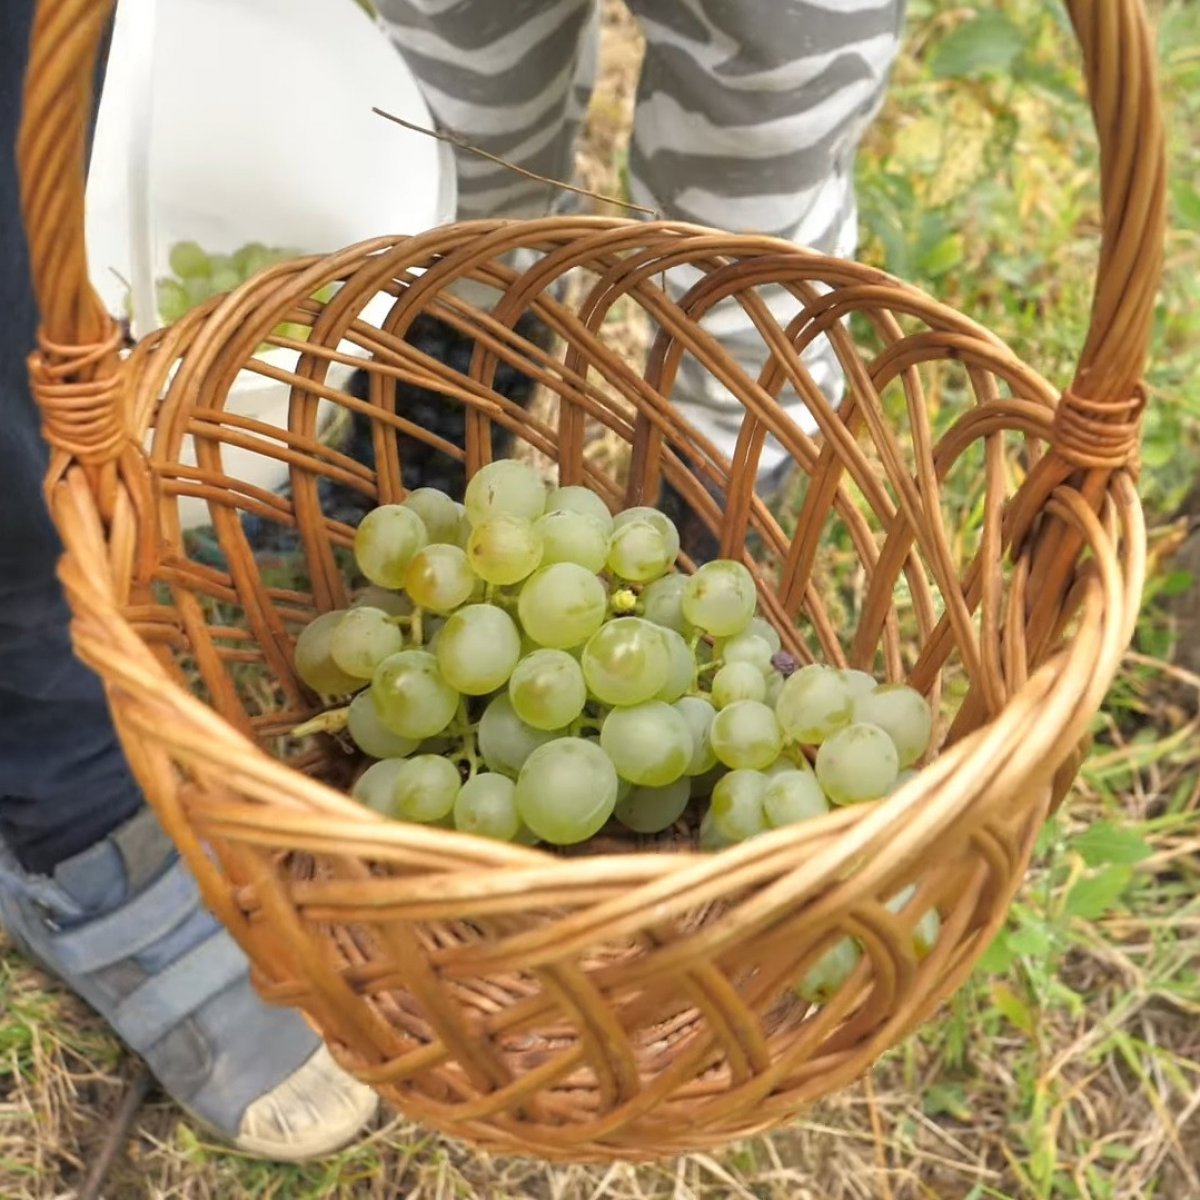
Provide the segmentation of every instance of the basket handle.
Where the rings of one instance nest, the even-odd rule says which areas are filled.
[[[1110,470],[1126,465],[1136,453],[1145,395],[1142,382],[1163,255],[1165,199],[1164,140],[1151,34],[1142,0],[1066,0],[1083,52],[1087,85],[1100,142],[1103,230],[1090,326],[1072,385],[1065,391],[1055,419],[1053,442],[1060,456],[1079,468]],[[40,348],[31,365],[35,394],[43,411],[48,439],[86,461],[108,461],[118,454],[122,434],[114,323],[90,283],[84,239],[85,138],[91,112],[89,83],[98,47],[116,0],[38,0],[17,155],[33,277],[41,312]]]
[[[119,349],[123,335],[90,283],[85,238],[85,194],[88,133],[93,115],[93,77],[99,49],[109,27],[116,0],[37,0],[16,153],[33,285],[40,312],[38,346],[29,359],[31,389],[43,416],[43,433],[51,446],[97,469],[117,460],[127,440]]]

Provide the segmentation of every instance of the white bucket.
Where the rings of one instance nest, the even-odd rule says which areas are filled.
[[[321,253],[378,235],[418,233],[453,218],[455,192],[452,159],[444,145],[372,114],[374,105],[428,128],[433,122],[411,74],[383,31],[351,0],[120,0],[89,176],[86,215],[90,273],[110,312],[123,312],[128,281],[132,283],[134,336],[163,324],[154,299],[156,277],[169,274],[168,253],[175,241],[196,240],[210,253],[228,253],[251,241]],[[284,427],[288,388],[251,372],[241,372],[228,401],[229,410]],[[286,484],[287,469],[273,458],[223,446],[224,473],[272,491]],[[184,528],[210,523],[206,502],[182,496],[179,515]],[[295,365],[296,353],[275,347],[264,356],[287,369]],[[363,315],[378,320],[388,307],[383,297]],[[330,384],[344,384],[349,368],[330,369]]]

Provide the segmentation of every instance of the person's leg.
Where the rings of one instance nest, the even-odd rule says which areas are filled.
[[[658,208],[666,217],[743,232],[771,234],[829,254],[850,258],[856,250],[857,222],[853,174],[858,143],[882,102],[903,26],[904,0],[628,0],[646,35],[646,56],[638,90],[630,162],[633,201]],[[692,424],[727,452],[732,451],[744,412],[740,404],[686,355],[676,384],[676,397]],[[737,303],[717,308],[705,321],[753,378],[765,361],[760,336]],[[823,339],[805,359],[815,382],[834,400],[843,386],[836,359]],[[798,311],[795,301],[780,288],[762,291],[781,325]],[[760,482],[780,471],[782,450],[769,442],[760,461]],[[667,282],[678,293],[696,280],[695,272],[678,271]],[[813,424],[792,392],[791,416],[811,432]]]
[[[449,6],[443,0],[378,0],[377,6],[384,25],[415,78],[439,127],[510,163],[550,179],[571,181],[576,137],[589,100],[596,67],[597,29],[593,0],[469,0]],[[526,178],[467,151],[456,148],[459,220],[483,217],[539,217],[568,202],[570,194]]]
[[[598,37],[597,12],[592,0],[469,0],[449,6],[442,0],[376,0],[381,22],[419,85],[437,125],[474,145],[548,179],[571,180],[576,136],[588,104],[595,74]],[[573,193],[525,178],[467,151],[455,149],[460,219],[537,217],[573,207],[579,200]],[[421,441],[401,435],[397,441],[406,487],[435,486],[457,497],[466,489],[463,463]],[[438,394],[410,384],[396,385],[396,405],[410,419],[449,443],[464,445],[465,413]],[[411,324],[406,339],[424,353],[463,372],[469,369],[475,341],[425,313]],[[322,490],[322,507],[327,514],[355,525],[370,505],[363,497],[331,485]],[[526,408],[534,390],[528,375],[501,362],[492,381],[495,392]],[[370,421],[356,414],[340,448],[370,467],[375,459]],[[544,348],[550,344],[549,330],[528,312],[517,321],[516,333]],[[492,426],[493,455],[502,456],[510,450],[513,435],[499,425]],[[486,288],[463,283],[457,290],[476,304],[485,308],[493,298]],[[287,552],[295,540],[285,529],[270,542],[272,552]],[[368,373],[359,371],[350,383],[352,394],[368,396]]]
[[[98,679],[71,653],[66,605],[53,571],[61,548],[42,502],[41,479],[47,458],[26,377],[25,357],[33,345],[37,320],[21,219],[14,154],[33,0],[8,0],[0,9],[0,433],[0,476],[5,491],[0,509],[0,923],[8,937],[100,1012],[131,1047],[143,1055],[163,1086],[188,1111],[247,1152],[280,1159],[313,1157],[347,1142],[375,1112],[371,1091],[345,1076],[297,1012],[265,1006],[251,987],[245,956],[201,904],[195,883],[142,800],[117,743]]]
[[[33,344],[37,317],[20,214],[14,146],[32,3],[18,0],[0,12],[0,309],[0,468],[6,494],[0,508],[0,833],[25,868],[42,873],[106,834],[132,815],[141,801],[115,737],[98,679],[74,657],[69,640],[67,610],[54,570],[61,547],[42,501],[41,483],[47,457],[27,379],[25,358]]]

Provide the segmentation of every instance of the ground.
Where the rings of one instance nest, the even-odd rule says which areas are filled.
[[[1134,647],[1096,725],[1097,743],[1072,796],[1042,838],[1035,866],[1006,929],[968,985],[920,1033],[885,1059],[867,1079],[773,1136],[651,1167],[564,1168],[478,1155],[397,1119],[339,1158],[311,1168],[281,1168],[232,1158],[196,1134],[167,1101],[151,1094],[104,1192],[109,1200],[320,1197],[617,1200],[627,1197],[813,1198],[1169,1198],[1200,1196],[1200,743],[1195,645],[1177,655],[1178,614],[1198,611],[1197,585],[1174,555],[1196,522],[1195,462],[1200,433],[1200,284],[1200,9],[1189,0],[1154,5],[1172,133],[1171,228],[1152,368],[1141,487],[1151,516],[1154,575]],[[1084,326],[1096,250],[1094,137],[1077,96],[1076,60],[1059,7],[1032,0],[1003,5],[910,0],[908,42],[888,102],[859,163],[865,258],[925,287],[997,331],[1052,380],[1065,381]],[[120,1102],[131,1064],[91,1015],[9,951],[0,960],[0,1195],[7,1200],[46,1200],[75,1194]],[[618,196],[639,48],[636,29],[615,2],[606,6],[604,86],[593,106],[580,169],[588,187]]]

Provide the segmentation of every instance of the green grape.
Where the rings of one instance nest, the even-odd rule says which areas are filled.
[[[603,525],[595,518],[589,515],[568,510],[548,512],[536,521],[534,527],[542,538],[543,550],[541,564],[545,566],[559,562],[576,563],[596,575],[604,569],[609,549],[609,534]]]
[[[931,908],[922,917],[914,929],[913,933],[915,954],[918,960],[925,958],[932,951],[940,933],[940,916],[936,908]]]
[[[561,735],[557,732],[542,731],[523,722],[514,709],[507,693],[501,693],[490,701],[481,718],[477,732],[479,750],[489,770],[516,777],[527,758],[536,748]]]
[[[602,526],[606,534],[610,534],[614,524],[613,517],[607,505],[599,495],[584,486],[572,485],[552,490],[547,497],[546,506],[546,513],[569,511],[595,518]]]
[[[418,550],[408,565],[405,577],[405,590],[416,605],[440,614],[450,613],[470,599],[479,582],[469,563],[466,553],[457,546],[443,543],[433,543]]]
[[[214,266],[209,279],[213,294],[225,294],[234,290],[240,285],[241,281],[237,273],[231,266],[226,265]]]
[[[477,575],[490,584],[504,586],[515,584],[529,576],[540,564],[543,549],[541,536],[530,521],[512,514],[500,513],[472,527],[467,545],[467,553],[472,567]]]
[[[795,770],[812,773],[812,769],[808,761],[802,754],[794,759],[782,753],[779,757],[767,767],[762,769],[763,773],[769,777]]]
[[[857,941],[843,937],[822,955],[795,986],[795,990],[800,997],[813,1004],[825,1003],[835,995],[852,974],[861,959],[861,949]]]
[[[364,690],[354,697],[349,707],[347,728],[351,739],[360,750],[376,759],[399,759],[407,757],[417,749],[419,744],[417,740],[403,737],[390,731],[381,723],[375,710],[370,690]]]
[[[276,336],[301,341],[307,340],[311,332],[311,326],[295,322],[285,322],[276,327],[272,334]]]
[[[760,702],[742,699],[718,711],[709,732],[711,745],[719,760],[727,766],[737,769],[762,769],[774,762],[782,748],[782,733],[772,710]]]
[[[602,582],[586,568],[575,563],[559,562],[539,569],[522,585],[518,599],[518,614],[525,632],[541,645],[561,650],[584,643],[601,627],[607,614],[607,596]]]
[[[711,806],[701,821],[699,832],[699,844],[701,849],[712,852],[718,851],[735,844],[734,840],[727,838],[719,832],[713,818]]]
[[[694,750],[690,727],[684,716],[663,701],[652,700],[628,707],[614,708],[604,719],[600,734],[600,744],[622,777],[638,785],[661,787],[680,779],[691,761]]]
[[[174,244],[169,251],[168,262],[172,272],[183,279],[209,276],[213,265],[208,255],[196,241],[181,241]]]
[[[909,767],[921,757],[929,747],[932,730],[932,712],[929,704],[919,692],[905,685],[880,685],[870,693],[858,696],[853,703],[853,720],[879,726],[890,736],[897,749],[899,763],[902,768]]]
[[[694,633],[694,628],[683,615],[682,600],[689,576],[677,573],[671,573],[649,583],[640,594],[643,619],[672,630],[689,639]]]
[[[207,275],[183,278],[183,286],[187,295],[189,309],[196,307],[211,298],[215,293],[213,289],[211,279]]]
[[[459,694],[442,676],[435,656],[424,650],[405,650],[384,660],[377,669],[371,682],[371,694],[377,716],[387,729],[404,737],[418,739],[429,738],[441,733],[455,716],[460,700]]]
[[[878,684],[875,677],[864,671],[854,669],[840,669],[835,672],[848,688],[853,699],[874,692]]]
[[[925,958],[931,952],[940,932],[940,916],[936,908],[931,907],[920,917],[913,930],[913,943],[915,954],[918,960]],[[909,884],[888,901],[886,907],[892,912],[898,914],[906,907],[916,894],[917,888],[915,884]]]
[[[590,691],[602,703],[612,705],[632,705],[651,699],[664,687],[670,675],[671,657],[669,647],[659,627],[632,616],[610,621],[600,627],[584,646],[580,664]]]
[[[464,497],[465,510],[472,525],[477,526],[498,515],[505,514],[533,522],[546,511],[546,487],[537,472],[530,465],[511,459],[501,459],[483,466],[468,482]]]
[[[450,615],[438,636],[436,651],[438,665],[444,677],[452,687],[468,695],[483,695],[497,690],[507,682],[520,656],[520,636],[516,624],[503,609],[491,604],[473,604],[459,609]]]
[[[764,701],[767,689],[767,682],[762,673],[754,664],[744,661],[734,661],[720,668],[713,677],[711,688],[712,701],[718,709],[723,709],[736,702],[745,700]]]
[[[383,610],[361,605],[345,612],[330,640],[330,655],[337,666],[347,674],[362,680],[370,680],[381,661],[403,649],[403,634]]]
[[[493,772],[484,772],[475,775],[463,784],[454,802],[453,812],[455,828],[462,832],[504,841],[513,841],[517,836],[521,823],[516,807],[514,781],[505,775]]]
[[[362,680],[343,671],[332,658],[331,645],[334,634],[347,610],[334,610],[318,616],[303,629],[296,640],[293,656],[293,664],[297,675],[312,691],[322,695],[339,695],[358,690],[362,685]]]
[[[395,779],[393,793],[396,816],[413,822],[428,823],[439,821],[451,813],[461,785],[461,780],[457,766],[448,759],[437,755],[423,754],[405,760]]]
[[[672,562],[679,553],[680,545],[680,537],[677,528],[672,520],[659,510],[648,506],[636,506],[621,511],[614,519],[614,533],[626,524],[642,521],[648,522],[658,530],[664,539],[664,544]]]
[[[587,690],[580,664],[565,651],[554,649],[539,649],[520,660],[516,665],[508,682],[508,694],[514,710],[525,723],[537,729],[550,731],[565,728],[582,713],[587,699]]]
[[[428,544],[428,535],[423,523],[414,511],[399,505],[384,505],[369,512],[360,523],[355,534],[354,555],[360,569],[369,581],[383,587],[398,589],[403,587],[408,566],[415,553]]]
[[[687,806],[690,796],[690,784],[687,778],[680,779],[663,787],[634,787],[616,803],[614,814],[619,821],[632,831],[643,834],[654,834],[670,828],[680,818]]]
[[[870,724],[856,723],[847,726],[826,739],[818,749],[815,766],[817,779],[831,803],[840,805],[870,801],[886,795],[893,785],[899,770],[897,751],[889,735],[883,729]]]
[[[762,701],[774,710],[776,706],[783,687],[786,681],[782,675],[774,671],[766,678],[766,690]]]
[[[768,641],[753,633],[747,631],[723,642],[720,647],[720,656],[726,665],[742,662],[752,664],[764,677],[773,671],[772,656],[775,652]]]
[[[656,695],[656,699],[672,703],[684,695],[692,686],[695,680],[696,664],[692,651],[681,635],[668,628],[660,628],[660,633],[666,640],[670,656],[670,663],[667,681]]]
[[[763,799],[764,814],[769,824],[775,828],[820,816],[829,811],[829,805],[814,775],[810,770],[793,768],[770,773]]]
[[[191,307],[187,289],[175,279],[163,278],[156,282],[156,300],[158,311],[164,322],[171,323],[183,317]]]
[[[258,242],[250,242],[236,249],[231,256],[233,266],[244,280],[273,264],[275,259],[268,247]]]
[[[613,813],[618,789],[617,771],[600,746],[580,738],[567,737],[557,739],[535,749],[524,762],[517,780],[516,805],[523,823],[542,840],[558,845],[576,844],[592,836],[600,830]]]
[[[712,770],[718,764],[708,736],[717,711],[709,701],[703,697],[684,696],[674,702],[673,707],[687,722],[692,737],[693,753],[684,774],[694,777],[701,776]]]
[[[762,617],[756,616],[751,619],[746,629],[745,633],[750,636],[760,637],[770,645],[772,654],[778,652],[782,649],[782,643],[778,632]]]
[[[730,560],[717,560],[701,565],[688,582],[682,597],[683,615],[690,623],[716,637],[730,638],[744,631],[755,612],[757,597],[753,577],[744,565]]]
[[[444,493],[433,487],[422,487],[414,490],[402,501],[402,506],[413,510],[421,519],[431,543],[455,543],[462,509],[456,502]]]
[[[391,616],[409,616],[413,610],[413,603],[405,593],[387,589],[374,584],[370,584],[357,593],[352,603],[352,607],[371,607],[379,609]]]
[[[899,771],[893,784],[888,793],[888,795],[898,790],[919,774],[918,771],[912,768],[906,768]]]
[[[386,816],[395,816],[394,790],[396,779],[407,760],[403,758],[387,758],[373,764],[357,778],[352,789],[352,797],[369,808]]]
[[[768,827],[762,805],[768,778],[756,770],[734,769],[718,780],[713,790],[709,811],[717,834],[731,842],[742,841],[765,831]]]
[[[670,570],[675,558],[662,532],[647,520],[637,520],[617,525],[610,540],[606,565],[615,576],[637,583],[647,583],[663,576]]]
[[[821,666],[811,665],[803,668],[789,677],[782,687],[775,708],[780,725],[791,740],[806,744],[819,744],[836,731],[847,725],[852,718],[853,700],[851,691],[837,671]]]

